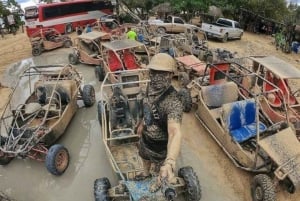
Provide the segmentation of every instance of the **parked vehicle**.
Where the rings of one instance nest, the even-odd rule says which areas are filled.
[[[83,82],[81,74],[71,65],[61,66],[63,65],[49,65],[47,66],[32,66],[25,70],[17,82],[0,118],[0,127],[1,131],[0,140],[0,165],[7,165],[12,159],[17,157],[24,158],[29,158],[44,162],[48,171],[54,175],[60,175],[64,173],[69,164],[69,152],[62,144],[54,144],[64,133],[67,127],[78,108],[77,101],[82,100],[85,106],[89,107],[93,105],[95,101],[95,92],[92,85],[84,85],[82,89]],[[23,87],[24,83],[28,83],[29,87]]]
[[[103,18],[105,19],[99,19],[94,23],[91,25],[93,29],[93,30],[98,31],[109,33],[110,37],[113,38],[117,39],[121,39],[121,38],[127,30],[127,27],[122,25],[115,19],[107,18]]]
[[[216,38],[222,40],[222,42],[227,42],[228,39],[241,39],[243,34],[243,30],[238,22],[233,20],[223,18],[219,18],[216,22],[212,24],[203,23],[202,22],[201,29],[206,32],[208,38],[209,37]]]
[[[32,55],[35,56],[39,56],[43,51],[55,49],[61,47],[63,47],[68,48],[72,46],[72,41],[70,37],[66,35],[62,35],[56,30],[52,28],[41,28],[39,31],[31,35],[30,40],[32,48]]]
[[[104,15],[113,13],[113,8],[112,1],[97,1],[97,2],[90,0],[78,0],[80,1],[57,2],[49,4],[39,4],[34,6],[30,6],[25,8],[25,25],[27,36],[31,37],[33,33],[37,32],[41,27],[46,28],[55,28],[58,32],[62,34],[64,33],[68,34],[77,29],[82,30],[87,24],[91,24]]]
[[[249,56],[251,57],[239,58],[238,61],[242,64],[246,65],[249,69],[263,77],[270,82],[275,85],[280,89],[280,93],[272,93],[267,96],[268,92],[273,90],[273,86],[266,83],[256,82],[250,80],[244,80],[243,85],[247,88],[254,88],[258,89],[264,93],[266,93],[265,98],[265,102],[261,104],[261,109],[265,114],[273,123],[277,123],[281,121],[285,120],[287,111],[288,116],[288,120],[292,123],[297,135],[297,136],[300,141],[300,90],[299,86],[300,80],[300,70],[294,66],[274,56]],[[286,110],[282,109],[286,107]]]
[[[174,16],[168,16],[165,21],[159,20],[153,20],[149,21],[149,25],[153,27],[155,27],[156,31],[161,34],[165,34],[166,32],[179,33],[184,33],[186,28],[190,27],[195,28],[197,28],[197,26],[191,24],[187,24],[182,18]]]
[[[100,66],[96,66],[95,71],[96,78],[100,81],[104,80],[106,74],[109,72],[123,71],[144,68],[149,63],[150,57],[149,53],[146,46],[144,44],[134,40],[127,39],[125,40],[115,40],[110,42],[106,42],[101,44],[101,53],[103,64]],[[117,77],[110,73],[109,78],[112,83],[119,82]]]
[[[107,156],[115,173],[118,174],[119,182],[116,186],[112,187],[108,178],[104,177],[95,180],[94,185],[94,193],[96,201],[113,200],[126,200],[139,201],[144,199],[161,201],[166,200],[174,200],[177,195],[184,194],[186,201],[199,201],[201,197],[201,191],[198,177],[192,167],[188,166],[180,168],[174,184],[164,181],[159,191],[152,193],[148,190],[152,180],[157,179],[156,177],[150,178],[140,181],[134,180],[135,176],[144,171],[142,160],[139,155],[137,146],[139,138],[135,131],[136,124],[141,118],[143,94],[146,90],[146,86],[149,81],[147,69],[138,69],[136,70],[114,72],[108,72],[101,86],[101,95],[102,99],[98,102],[98,117],[101,128],[101,134]],[[120,81],[113,84],[111,84],[108,78],[112,76],[117,76]]]
[[[281,183],[289,193],[293,193],[299,189],[300,185],[300,144],[296,137],[295,133],[289,122],[286,115],[286,120],[274,123],[261,112],[261,102],[264,98],[264,93],[280,93],[280,89],[275,85],[257,74],[252,72],[248,69],[236,63],[225,63],[221,64],[209,64],[207,68],[209,71],[209,76],[205,76],[192,81],[188,87],[191,91],[193,101],[197,104],[197,108],[195,112],[197,118],[208,131],[208,132],[237,167],[256,174],[253,179],[251,186],[251,192],[253,201],[276,201],[276,186]],[[251,78],[256,82],[260,82],[267,83],[275,88],[271,91],[262,92],[254,89],[250,90],[241,84],[246,77]]]
[[[73,52],[68,55],[69,63],[75,65],[79,63],[80,62],[81,63],[93,65],[102,65],[103,61],[102,62],[102,57],[100,54],[101,51],[100,48],[101,43],[104,42],[110,41],[110,34],[103,32],[97,31],[93,31],[91,32],[82,34],[76,37],[74,40]]]

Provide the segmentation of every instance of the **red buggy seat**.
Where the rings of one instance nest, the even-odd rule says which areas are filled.
[[[131,70],[140,68],[140,67],[137,63],[134,55],[131,51],[130,53],[130,50],[124,50],[124,51],[123,55],[125,68],[128,70]]]
[[[273,97],[269,98],[268,99],[268,103],[273,107],[280,107],[282,104],[282,102],[279,97],[277,93],[275,92],[271,93],[268,94],[268,95]],[[270,84],[266,82],[264,82],[263,85],[263,91],[267,92],[272,90],[276,88]],[[273,78],[269,72],[267,72],[266,79],[267,80],[272,83],[275,84]]]
[[[123,70],[123,66],[121,62],[115,52],[111,51],[110,49],[108,52],[108,66],[109,68],[112,72],[120,70]]]

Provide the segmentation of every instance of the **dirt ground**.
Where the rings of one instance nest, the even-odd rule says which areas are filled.
[[[209,48],[222,48],[233,52],[237,52],[237,56],[241,56],[242,57],[252,55],[272,55],[277,56],[282,59],[300,68],[300,54],[290,53],[292,54],[286,54],[275,48],[274,41],[274,37],[268,36],[261,34],[248,33],[246,32],[241,40],[232,40],[224,43],[217,41],[209,40]],[[25,33],[19,33],[16,35],[5,35],[4,39],[0,39],[0,58],[1,56],[0,65],[0,74],[2,74],[9,64],[17,62],[23,59],[31,57],[31,48],[29,39]]]

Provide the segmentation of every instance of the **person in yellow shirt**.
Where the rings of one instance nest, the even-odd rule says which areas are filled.
[[[128,32],[126,33],[127,39],[136,40],[137,39],[137,35],[135,31],[130,28],[132,27],[128,27]]]

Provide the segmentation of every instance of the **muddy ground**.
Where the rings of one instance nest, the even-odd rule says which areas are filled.
[[[93,200],[93,181],[97,178],[107,176],[113,185],[117,183],[117,179],[110,167],[99,132],[99,124],[96,116],[96,104],[91,108],[83,108],[76,114],[63,137],[59,142],[68,148],[71,156],[70,166],[62,177],[56,177],[47,172],[43,164],[28,159],[24,160],[15,159],[8,165],[0,168],[0,190],[19,201],[72,201]],[[251,201],[250,190],[250,184],[253,174],[241,170],[235,167],[222,150],[208,134],[196,119],[192,112],[184,115],[183,126],[184,139],[181,153],[177,167],[191,165],[199,177],[202,187],[203,201]],[[70,49],[60,49],[45,53],[38,57],[31,58],[31,48],[28,39],[25,34],[19,33],[15,35],[5,35],[5,39],[0,39],[0,66],[1,82],[6,83],[18,75],[23,67],[34,64],[66,63]],[[300,54],[285,54],[277,50],[273,44],[273,38],[269,36],[245,33],[242,40],[236,40],[225,43],[209,40],[209,48],[224,48],[231,51],[236,51],[239,56],[258,55],[274,55],[295,65],[300,69]],[[94,85],[97,94],[96,98],[99,98],[100,85],[95,79],[92,66],[78,65],[79,70],[83,73],[86,83]],[[278,201],[296,201],[300,199],[300,192],[291,195],[278,187]]]

